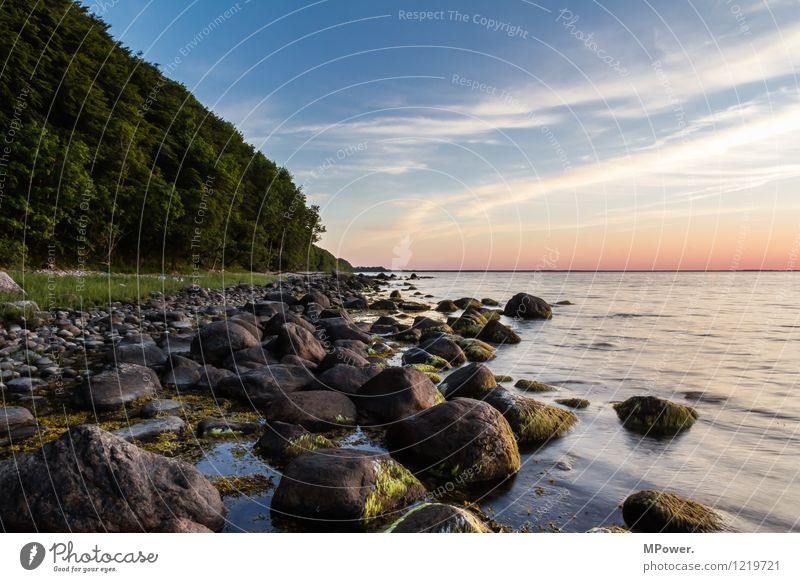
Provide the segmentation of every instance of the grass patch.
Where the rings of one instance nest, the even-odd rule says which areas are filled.
[[[159,292],[167,295],[175,293],[192,284],[205,288],[221,289],[243,284],[264,285],[278,281],[281,276],[272,274],[244,272],[227,272],[213,271],[180,275],[103,273],[89,273],[82,275],[58,275],[45,272],[34,272],[13,270],[7,272],[26,292],[25,299],[35,301],[42,310],[58,308],[86,308],[95,305],[106,305],[112,302],[133,303],[149,297],[152,292]],[[0,302],[15,301],[23,298],[19,295],[0,293]]]

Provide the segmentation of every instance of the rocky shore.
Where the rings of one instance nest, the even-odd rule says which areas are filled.
[[[211,481],[193,466],[216,443],[227,438],[246,443],[280,475],[270,507],[275,518],[311,529],[410,532],[480,532],[504,530],[470,502],[473,490],[512,479],[521,467],[520,447],[543,446],[554,438],[567,438],[589,400],[558,400],[559,407],[536,400],[534,394],[551,388],[533,379],[518,379],[514,391],[501,385],[513,379],[495,376],[489,366],[500,349],[523,340],[513,329],[515,320],[553,318],[553,307],[544,300],[521,291],[502,305],[494,299],[457,298],[433,304],[414,286],[417,276],[296,274],[266,286],[241,285],[221,291],[191,287],[169,297],[156,293],[138,305],[113,304],[110,310],[44,312],[28,301],[4,305],[0,334],[0,527],[6,531],[219,531],[225,526],[225,498],[276,486],[264,475],[222,475]],[[622,516],[627,527],[604,528],[609,531],[716,531],[726,527],[715,511],[667,492],[639,491],[624,500]],[[645,395],[614,405],[622,426],[647,438],[662,438],[690,428],[698,413],[689,407]],[[351,435],[364,434],[382,445],[380,452],[357,447]]]

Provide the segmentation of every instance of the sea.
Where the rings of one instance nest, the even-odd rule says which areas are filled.
[[[463,297],[492,298],[503,304],[517,292],[528,292],[555,304],[566,300],[572,304],[555,306],[552,320],[527,322],[502,317],[523,338],[520,344],[499,347],[496,358],[487,363],[494,373],[541,381],[556,387],[555,391],[535,394],[536,399],[553,404],[556,398],[579,397],[591,401],[588,408],[575,411],[580,421],[569,433],[540,447],[522,452],[522,468],[515,478],[473,494],[471,500],[496,523],[514,530],[582,532],[598,526],[623,525],[620,505],[629,494],[645,488],[670,491],[716,508],[732,530],[751,532],[800,532],[800,310],[800,272],[665,272],[589,273],[433,272],[412,281],[420,296],[403,291],[405,297],[430,303]],[[700,415],[692,428],[672,438],[643,437],[622,427],[612,404],[636,395],[654,395],[694,407]],[[225,442],[209,452],[197,466],[208,475],[267,473],[278,483],[281,475],[252,453],[252,443]],[[272,492],[226,499],[229,510],[227,531],[282,531],[294,528],[273,518],[269,508]],[[381,445],[359,431],[344,438],[351,447],[381,450]],[[390,287],[404,290],[406,273]]]

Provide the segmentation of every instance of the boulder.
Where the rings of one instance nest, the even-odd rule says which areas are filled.
[[[343,318],[339,317],[334,318],[320,319],[317,322],[317,327],[320,328],[321,332],[328,341],[333,342],[337,340],[357,340],[368,344],[372,339],[371,335],[363,331]]]
[[[219,383],[216,391],[221,394],[248,402],[258,407],[268,406],[274,400],[282,396],[312,387],[315,383],[315,378],[306,368],[299,366],[277,364],[249,371],[239,375],[232,375],[224,379]]]
[[[271,462],[285,463],[302,454],[324,448],[333,448],[338,446],[323,435],[311,433],[300,425],[286,423],[274,420],[267,425],[263,434],[256,444],[256,450]]]
[[[226,358],[222,365],[223,367],[235,372],[240,368],[257,368],[267,365],[279,363],[279,360],[262,345],[237,351]]]
[[[473,308],[480,309],[482,306],[481,302],[474,298],[469,297],[465,297],[454,301],[455,305],[460,309],[464,310],[469,308]]]
[[[496,354],[496,348],[485,342],[478,339],[471,339],[464,338],[457,340],[458,346],[462,349],[467,360],[471,362],[484,362],[493,359]]]
[[[179,434],[183,432],[185,428],[185,422],[180,418],[176,416],[164,416],[162,417],[149,419],[139,423],[131,425],[115,431],[112,434],[129,442],[138,441],[144,442],[154,440],[164,434]]]
[[[0,407],[0,447],[30,436],[36,432],[38,428],[37,422],[29,410],[25,408],[16,406],[10,406],[6,407]]]
[[[423,503],[411,509],[387,529],[387,533],[490,533],[491,531],[476,515],[465,509],[448,504],[436,503]]]
[[[154,371],[149,368],[135,364],[121,363],[115,369],[102,372],[94,376],[89,376],[75,392],[73,397],[77,406],[88,409],[107,410],[119,407],[141,398],[154,395],[161,390],[161,385],[158,377]]]
[[[218,492],[197,469],[188,464],[143,450],[93,425],[83,425],[72,428],[61,437],[38,450],[0,463],[0,521],[7,532],[59,532],[68,533],[184,531],[189,523],[216,532],[224,525],[225,508]]]
[[[338,364],[324,372],[318,376],[318,384],[320,388],[337,391],[350,395],[357,394],[363,385],[381,372],[382,368],[375,366],[357,367],[344,364]]]
[[[376,301],[369,305],[369,309],[374,310],[397,311],[397,305],[395,302],[388,299],[381,299]]]
[[[167,353],[158,346],[152,339],[146,338],[134,338],[129,340],[124,340],[118,344],[111,350],[105,353],[105,360],[109,362],[138,364],[143,366],[154,367],[161,366],[166,363],[168,357]]]
[[[487,342],[498,344],[516,344],[521,342],[521,337],[509,327],[496,320],[490,320],[480,328],[475,336],[478,339]]]
[[[414,318],[412,326],[413,328],[420,329],[423,335],[429,332],[439,332],[445,334],[452,334],[453,332],[452,328],[445,322],[440,321],[424,316],[418,316]]]
[[[8,273],[4,271],[0,271],[0,293],[12,295],[18,295],[23,296],[25,293],[23,289],[12,279]]]
[[[267,321],[263,326],[264,334],[267,336],[277,336],[284,325],[288,323],[292,323],[301,327],[312,333],[316,332],[316,329],[314,325],[305,319],[288,311],[284,313],[279,313]]]
[[[278,351],[282,356],[289,355],[295,355],[301,358],[319,364],[325,357],[326,353],[325,349],[313,334],[306,329],[293,323],[287,323],[282,326],[278,334]]]
[[[691,500],[683,498],[668,492],[649,490],[644,490],[633,494],[626,498],[622,506],[623,519],[631,530],[644,533],[705,533],[722,531],[726,529],[720,516],[710,508]]]
[[[169,369],[161,376],[162,385],[169,386],[173,386],[181,390],[187,389],[196,385],[201,380],[201,372],[199,367],[181,366]]]
[[[513,431],[503,416],[490,405],[478,400],[458,398],[439,404],[389,426],[386,435],[387,444],[391,453],[406,464],[422,471],[434,478],[465,484],[503,479],[516,473],[520,467],[520,457]]]
[[[199,367],[200,380],[194,387],[200,389],[213,390],[224,380],[235,376],[235,374],[229,370],[217,368],[209,365]]]
[[[533,392],[537,393],[546,392],[551,392],[556,390],[556,388],[552,386],[535,380],[527,379],[519,379],[514,385],[514,387],[527,392]]]
[[[540,298],[526,293],[516,293],[506,304],[504,310],[504,315],[519,319],[549,319],[553,316],[551,307],[547,302]]]
[[[465,397],[477,399],[481,399],[487,391],[497,389],[497,385],[495,377],[487,366],[477,363],[471,363],[450,373],[439,386],[439,390],[447,400],[457,397]]]
[[[327,353],[324,359],[318,366],[316,370],[318,374],[323,372],[337,365],[343,364],[356,367],[367,367],[371,363],[360,353],[352,349],[337,346],[333,346]]]
[[[248,330],[244,323],[236,320],[227,321],[216,321],[201,326],[191,345],[191,355],[198,361],[215,365],[219,365],[229,356],[235,352],[244,349],[259,346],[259,339]]]
[[[366,423],[388,423],[405,418],[435,405],[439,396],[436,387],[424,373],[412,368],[401,368],[394,367],[385,369],[361,386],[354,400],[358,409],[359,419]]]
[[[571,408],[578,409],[582,409],[587,408],[590,404],[589,400],[578,398],[563,398],[561,399],[556,399],[555,402],[564,406]]]
[[[457,366],[466,362],[466,357],[463,351],[455,341],[444,335],[440,335],[437,337],[432,337],[422,341],[419,347],[426,352],[443,359],[453,366]]]
[[[304,295],[300,300],[300,304],[306,306],[311,303],[315,303],[324,309],[327,309],[331,307],[331,302],[329,298],[324,294],[320,292],[316,291],[312,291]]]
[[[653,396],[634,396],[623,402],[614,404],[614,408],[623,424],[627,429],[643,434],[653,436],[667,436],[676,434],[691,427],[698,416],[695,409]]]
[[[540,402],[530,398],[514,394],[502,388],[487,391],[481,398],[501,413],[510,425],[519,443],[529,444],[534,443],[543,443],[549,440],[564,435],[577,421],[577,417],[572,412]]]
[[[447,369],[451,368],[450,362],[438,356],[432,354],[421,348],[416,347],[412,347],[403,353],[401,360],[404,365],[419,365],[428,366],[435,369]]]
[[[167,399],[156,399],[148,402],[143,406],[140,412],[140,415],[145,418],[153,418],[163,414],[180,412],[183,408],[183,403],[177,400]]]
[[[319,450],[294,458],[286,468],[272,500],[272,511],[290,517],[323,520],[349,520],[360,521],[386,517],[425,496],[425,489],[409,471],[386,455],[361,450],[333,448]]]
[[[459,310],[459,307],[451,300],[443,300],[438,303],[435,309],[436,311],[444,313],[451,313]]]
[[[356,423],[356,407],[346,395],[336,392],[325,390],[312,390],[287,394],[275,399],[265,410],[265,416],[269,422],[277,421],[299,425],[312,432],[321,432],[338,428],[351,428]]]

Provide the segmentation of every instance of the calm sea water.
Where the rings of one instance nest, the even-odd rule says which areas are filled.
[[[432,278],[413,282],[429,301],[467,296],[495,298],[502,303],[519,290],[533,293],[553,303],[567,299],[575,304],[556,308],[552,321],[517,322],[504,318],[524,339],[520,345],[503,347],[488,365],[497,374],[536,379],[559,387],[558,392],[535,395],[543,401],[572,396],[587,398],[592,406],[576,412],[581,422],[565,437],[523,454],[522,470],[512,482],[481,495],[480,505],[500,522],[516,527],[581,531],[602,524],[623,523],[618,506],[630,492],[645,488],[669,490],[714,506],[740,531],[800,531],[800,397],[797,393],[800,367],[800,310],[797,302],[800,273],[599,273],[431,273]],[[673,439],[643,438],[622,428],[610,403],[649,393],[696,407],[700,415],[693,428]],[[231,511],[229,531],[273,531],[280,528],[269,517],[269,495],[227,501]],[[198,465],[208,473],[269,471],[243,444],[225,444]],[[352,438],[355,446],[372,446],[357,435]]]

